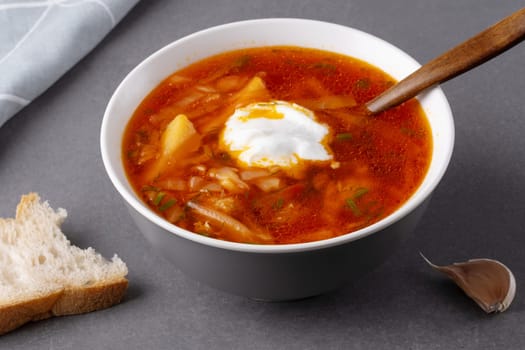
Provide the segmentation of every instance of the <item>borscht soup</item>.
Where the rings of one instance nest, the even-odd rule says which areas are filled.
[[[357,112],[357,108],[392,85],[394,81],[389,75],[361,60],[327,51],[295,47],[276,46],[236,50],[213,56],[192,64],[168,76],[141,102],[128,123],[123,137],[122,158],[128,179],[138,196],[157,214],[175,225],[198,234],[229,241],[260,244],[284,244],[310,242],[347,234],[373,224],[392,213],[411,197],[423,180],[432,158],[432,134],[424,112],[415,98],[373,117]]]

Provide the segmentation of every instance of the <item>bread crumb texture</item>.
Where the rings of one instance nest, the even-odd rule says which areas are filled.
[[[82,249],[73,245],[62,232],[60,227],[67,216],[67,211],[61,208],[55,211],[34,192],[22,197],[17,209],[15,218],[0,219],[0,334],[4,334],[28,322],[55,316],[84,313],[108,307],[120,302],[125,294],[128,282],[125,277],[128,272],[126,264],[116,255],[110,260],[105,259],[92,248]]]

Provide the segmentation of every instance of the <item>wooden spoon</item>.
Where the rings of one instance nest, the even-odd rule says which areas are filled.
[[[516,12],[471,38],[427,63],[410,75],[367,103],[365,113],[373,115],[397,105],[415,96],[427,88],[446,81],[481,64],[512,47],[525,39],[525,7]]]

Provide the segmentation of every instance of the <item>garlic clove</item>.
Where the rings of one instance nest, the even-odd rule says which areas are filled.
[[[445,266],[439,266],[432,263],[424,256],[420,253],[424,260],[432,267],[436,270],[445,274],[450,278],[471,298],[487,313],[498,312],[503,312],[509,307],[514,298],[516,290],[516,283],[513,273],[502,263],[496,260],[488,259],[474,259]]]

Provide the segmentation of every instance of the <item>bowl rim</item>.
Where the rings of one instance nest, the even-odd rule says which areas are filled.
[[[270,24],[282,22],[297,23],[313,23],[341,27],[345,30],[353,31],[360,35],[397,51],[417,67],[421,65],[403,50],[379,37],[352,27],[324,21],[298,18],[259,18],[232,22],[206,28],[180,38],[158,49],[143,60],[130,71],[120,83],[112,95],[107,105],[103,116],[100,134],[100,143],[102,159],[106,172],[115,188],[128,204],[132,208],[149,221],[172,234],[197,243],[216,248],[242,252],[271,254],[282,253],[295,253],[322,249],[340,245],[367,237],[392,225],[405,217],[423,203],[431,194],[443,177],[450,162],[454,146],[455,132],[452,111],[444,93],[439,86],[435,86],[418,96],[419,101],[429,94],[437,94],[443,101],[443,107],[449,120],[450,131],[449,146],[444,156],[444,163],[430,183],[425,189],[421,190],[422,185],[428,175],[428,171],[419,187],[405,203],[395,211],[386,217],[375,223],[359,230],[328,239],[302,243],[282,244],[252,244],[227,241],[203,236],[177,226],[160,217],[145,205],[141,201],[132,190],[130,191],[122,184],[115,172],[115,165],[110,160],[107,141],[110,113],[115,106],[117,97],[121,94],[130,78],[157,57],[186,41],[194,40],[211,32],[238,26],[242,26],[260,23]]]

